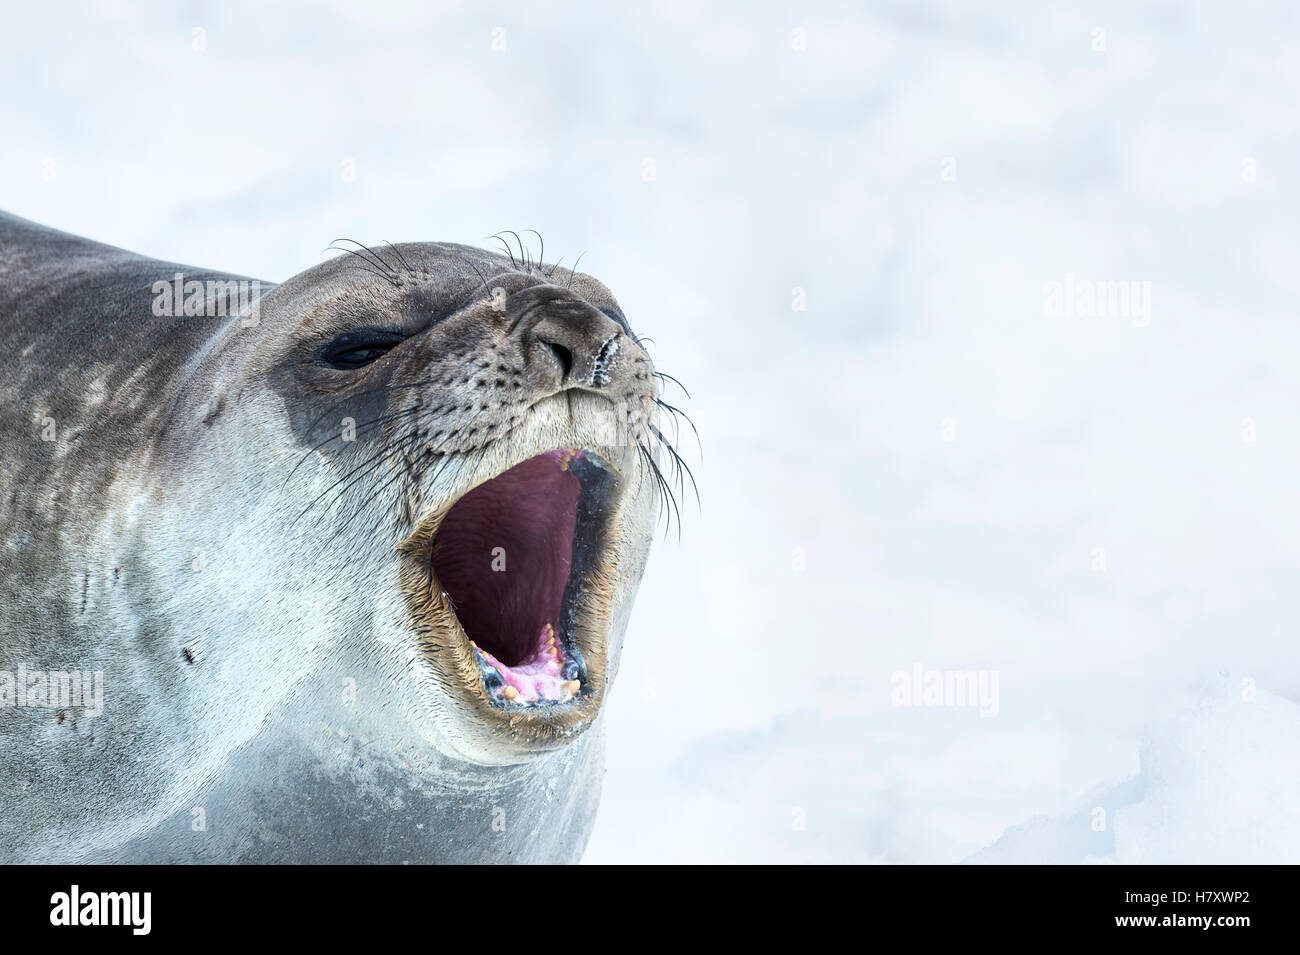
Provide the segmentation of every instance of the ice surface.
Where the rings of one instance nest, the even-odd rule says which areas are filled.
[[[448,8],[425,4],[319,4],[308,32],[288,9],[236,3],[194,12],[120,0],[71,18],[44,4],[10,11],[0,41],[1,207],[142,252],[275,279],[312,265],[333,238],[478,241],[503,228],[542,230],[548,259],[575,257],[610,286],[663,369],[686,382],[704,441],[703,511],[653,553],[608,711],[610,768],[589,861],[702,859],[887,861],[1300,861],[1295,807],[1300,659],[1295,652],[1300,550],[1300,366],[1297,114],[1300,56],[1282,4],[803,3],[797,7],[671,0],[634,19],[618,5]],[[891,705],[891,676],[914,668],[998,673],[999,712]],[[1044,286],[1069,280],[1150,282],[1149,314],[1069,318],[1049,313]]]

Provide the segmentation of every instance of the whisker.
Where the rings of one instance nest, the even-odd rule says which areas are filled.
[[[511,263],[512,269],[518,269],[518,264],[515,259],[513,251],[501,236],[499,232],[490,237],[496,239],[502,246]]]
[[[463,256],[458,256],[464,264],[468,265],[479,277],[485,292],[491,297],[491,291],[488,285],[486,278],[483,274],[473,262]]]
[[[544,260],[544,240],[540,233],[533,229],[529,229],[525,232],[530,232],[538,237],[539,241],[539,253],[537,259],[537,264],[542,264]]]
[[[647,448],[642,445],[642,451],[660,489],[663,499],[669,506],[671,510],[665,509],[666,533],[671,530],[671,521],[672,513],[676,514],[679,530],[678,536],[680,541],[682,529],[681,515],[674,495],[671,486],[667,481],[657,463],[653,458],[653,453]]]
[[[681,457],[673,445],[665,440],[657,428],[652,428],[660,439],[675,463],[680,487],[684,497],[684,486],[681,482],[681,477],[683,473],[691,482],[694,494],[697,500],[697,507],[702,507],[698,486],[689,465]]]
[[[517,233],[512,230],[503,230],[504,234],[513,235],[519,246],[520,256],[520,260],[523,262],[525,271],[530,271],[530,267],[528,263],[528,258],[523,245],[522,241]]]
[[[327,506],[326,512],[360,479],[353,477],[366,471],[368,466],[375,462],[382,461],[401,448],[395,447],[393,442],[363,461],[342,477],[338,479],[311,501],[295,519],[295,523],[307,513],[323,498],[342,485],[344,485]]]
[[[673,376],[657,371],[653,372],[654,376],[662,380],[670,381],[678,386],[684,393],[689,400],[692,397],[689,392],[681,382]]]
[[[405,270],[409,272],[413,271],[411,266],[397,247],[390,241],[384,240],[385,244],[389,247],[402,263]]]
[[[695,436],[697,443],[697,447],[701,459],[703,459],[703,451],[698,431],[693,421],[687,413],[656,397],[655,403],[660,407],[666,410],[672,415],[675,423],[678,416],[684,419],[691,428]]]
[[[398,274],[387,261],[382,258],[371,248],[353,239],[345,238],[340,238],[333,241],[327,248],[347,252],[356,256],[366,262],[374,265],[394,279],[399,278]],[[335,245],[339,242],[350,242],[369,254],[369,258],[355,250],[343,248]]]
[[[571,289],[574,276],[577,274],[577,269],[583,257],[586,254],[585,251],[579,255],[574,265],[570,270],[570,277],[566,287]]]
[[[418,406],[385,414],[355,427],[355,434],[359,436],[370,432],[386,423],[410,416],[423,409]],[[302,456],[286,478],[286,485],[301,465],[314,453],[325,445],[342,438],[342,432],[329,437],[312,447]]]

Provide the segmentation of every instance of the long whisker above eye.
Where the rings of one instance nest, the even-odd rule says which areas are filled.
[[[513,251],[508,244],[502,237],[501,232],[489,237],[497,240],[501,245],[505,253],[508,257],[511,263],[511,267],[515,269],[519,268],[518,264],[515,259]]]
[[[388,275],[379,273],[376,270],[365,265],[352,265],[351,268],[366,272],[386,281],[395,288],[401,288],[396,280]],[[351,253],[349,254],[357,255],[357,253]]]
[[[485,292],[491,297],[491,290],[488,285],[486,278],[482,272],[471,260],[463,256],[457,256],[461,261],[472,269],[480,279]]]
[[[408,272],[412,272],[413,270],[410,264],[398,248],[390,241],[384,240],[385,244],[391,249],[394,254],[401,262],[404,268]]]
[[[512,230],[503,230],[503,234],[507,234],[514,237],[519,247],[520,259],[523,264],[525,271],[531,270],[528,263],[528,258],[523,245],[522,241],[517,233]]]
[[[586,254],[585,251],[579,255],[574,265],[570,270],[570,276],[566,287],[570,289],[572,288],[573,279],[577,273],[577,269],[583,257]]]
[[[353,239],[341,238],[335,240],[328,246],[326,250],[340,251],[355,256],[367,265],[367,270],[386,280],[395,288],[401,288],[400,276],[396,270],[372,249]],[[350,242],[365,251],[368,255],[356,250],[336,245],[340,242]]]
[[[537,236],[539,240],[539,251],[537,259],[537,264],[541,265],[544,261],[544,240],[541,234],[537,230],[527,229],[526,232],[529,232]]]
[[[346,238],[333,240],[336,242],[350,242],[369,255],[370,259],[377,265],[391,275],[398,278],[398,273],[395,267],[389,262],[381,256],[372,248],[354,239]]]

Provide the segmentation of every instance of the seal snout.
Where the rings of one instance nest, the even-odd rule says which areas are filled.
[[[517,316],[516,330],[523,338],[523,351],[528,360],[553,363],[558,373],[557,387],[576,387],[602,389],[611,383],[621,355],[620,339],[625,331],[621,325],[600,309],[553,286],[543,286],[516,293],[510,303]]]

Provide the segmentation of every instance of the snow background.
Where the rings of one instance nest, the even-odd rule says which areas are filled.
[[[1300,667],[1295,650],[1300,513],[1300,332],[1296,323],[1300,32],[1288,3],[669,2],[630,4],[420,2],[23,5],[7,0],[0,15],[0,209],[154,256],[280,281],[321,260],[331,239],[484,241],[498,229],[540,229],[549,259],[574,257],[612,288],[662,368],[685,381],[703,438],[702,507],[652,555],[608,714],[610,760],[603,805],[587,861],[1081,862],[1300,862]],[[1046,315],[1043,284],[1075,279],[1151,282],[1151,322]],[[997,673],[997,716],[973,708],[893,706],[891,674],[923,668]]]

